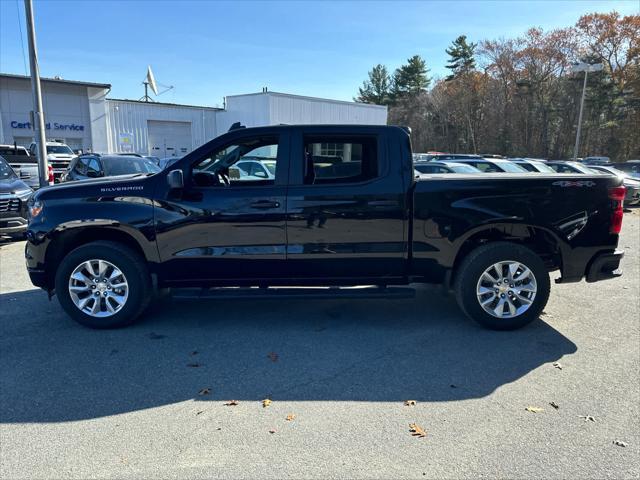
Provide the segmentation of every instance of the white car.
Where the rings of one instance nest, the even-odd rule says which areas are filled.
[[[274,180],[275,178],[276,161],[267,159],[244,159],[235,163],[230,169],[230,176],[232,179],[252,181],[263,180]]]

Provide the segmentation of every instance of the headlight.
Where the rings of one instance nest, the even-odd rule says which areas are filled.
[[[43,202],[39,201],[32,201],[34,202],[29,202],[28,206],[29,210],[29,214],[30,218],[35,218],[40,215],[44,207],[44,206]]]

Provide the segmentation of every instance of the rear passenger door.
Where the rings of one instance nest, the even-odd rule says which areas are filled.
[[[356,130],[346,135],[342,126],[336,134],[316,132],[311,128],[298,130],[292,141],[291,165],[287,201],[287,271],[298,280],[337,278],[398,277],[403,275],[407,257],[405,233],[408,209],[398,156],[390,157],[386,137],[381,134],[365,133],[373,130]]]

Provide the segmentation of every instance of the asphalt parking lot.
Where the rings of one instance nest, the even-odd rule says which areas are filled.
[[[92,331],[73,323],[47,295],[30,284],[23,263],[23,242],[0,244],[0,478],[164,478],[207,477],[244,478],[560,478],[639,478],[640,470],[640,210],[625,214],[620,246],[626,250],[623,278],[595,284],[556,285],[541,321],[516,332],[487,332],[462,316],[452,298],[443,297],[437,288],[420,287],[416,300],[273,301],[168,301],[159,305],[138,324],[124,330]],[[408,426],[413,422],[427,431],[425,437],[412,436]]]

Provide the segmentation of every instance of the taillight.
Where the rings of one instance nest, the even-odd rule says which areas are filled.
[[[619,234],[621,230],[623,217],[623,202],[625,197],[626,189],[624,186],[617,186],[609,189],[608,194],[609,198],[614,204],[614,209],[611,216],[610,227],[610,233],[615,234]]]
[[[48,183],[49,185],[53,185],[54,183],[54,178],[53,167],[50,165],[48,165]]]

